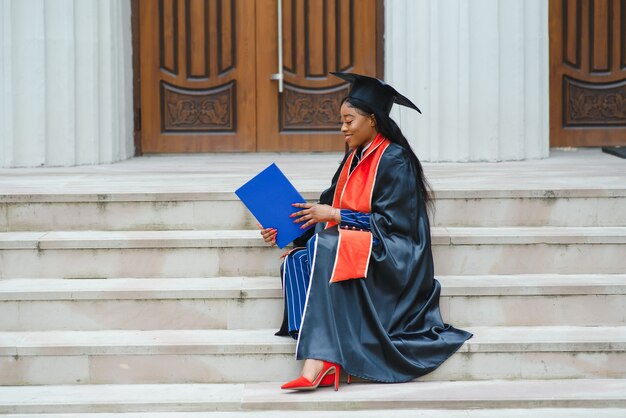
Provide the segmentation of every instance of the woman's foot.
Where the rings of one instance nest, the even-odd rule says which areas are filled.
[[[301,375],[306,378],[310,381],[314,381],[322,370],[324,363],[322,360],[312,359],[305,359]]]

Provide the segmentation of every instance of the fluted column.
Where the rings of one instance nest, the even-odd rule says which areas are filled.
[[[132,77],[130,11],[130,2],[125,0],[0,0],[0,167],[55,166],[108,163],[128,158],[134,154],[132,115]]]
[[[547,158],[549,150],[549,110],[548,2],[544,0],[395,0],[385,2],[385,79],[409,97],[423,110],[423,116],[395,106],[392,115],[398,122],[420,158],[425,161],[491,161]]]

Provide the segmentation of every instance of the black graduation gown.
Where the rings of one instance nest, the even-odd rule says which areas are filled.
[[[431,372],[463,345],[473,335],[443,323],[439,308],[440,284],[434,277],[429,221],[425,205],[416,189],[416,173],[407,151],[393,142],[381,157],[373,192],[371,221],[372,233],[378,240],[372,251],[367,277],[329,284],[337,249],[338,227],[322,230],[323,225],[318,224],[316,249],[312,267],[311,281],[296,350],[296,358],[300,360],[311,358],[338,363],[350,375],[380,382],[405,382]],[[335,174],[332,187],[322,194],[321,201],[327,204],[332,198],[338,175]]]

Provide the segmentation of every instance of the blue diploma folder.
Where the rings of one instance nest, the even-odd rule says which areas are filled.
[[[304,199],[278,167],[273,163],[235,191],[237,195],[264,228],[273,228],[277,229],[276,243],[279,248],[283,248],[310,228],[301,229],[302,222],[297,224],[293,222],[295,218],[290,218],[289,215],[302,209],[291,206],[294,203],[306,203]]]

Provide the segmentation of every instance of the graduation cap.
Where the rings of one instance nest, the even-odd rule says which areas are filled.
[[[372,77],[351,73],[345,73],[331,72],[330,74],[347,81],[353,84],[347,98],[354,98],[363,101],[375,109],[384,111],[389,114],[394,103],[414,109],[421,113],[421,111],[409,99],[397,92],[394,88],[380,80]]]

